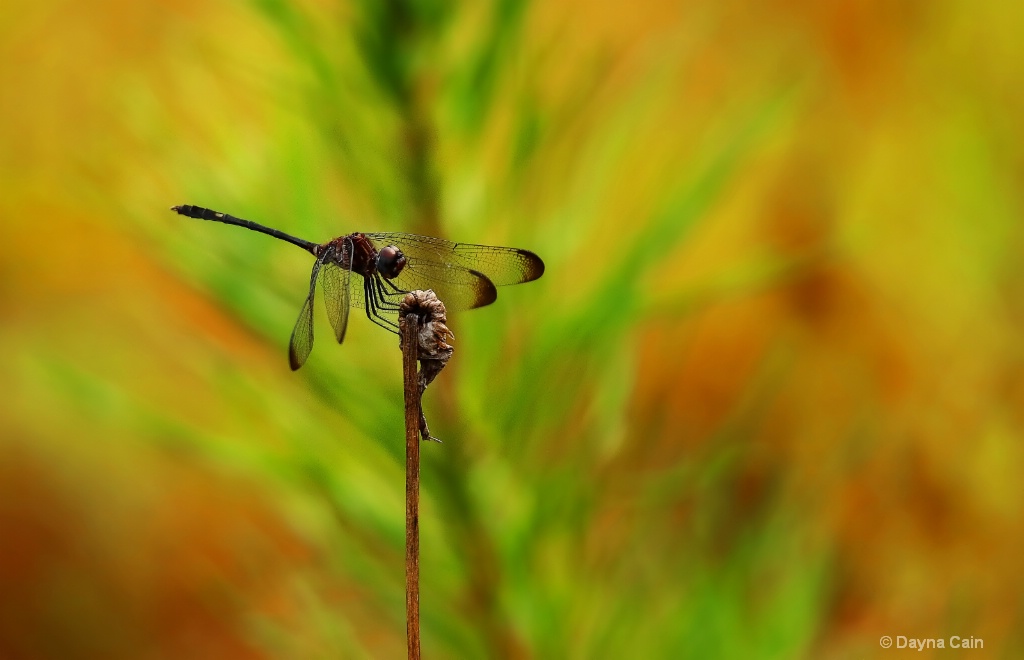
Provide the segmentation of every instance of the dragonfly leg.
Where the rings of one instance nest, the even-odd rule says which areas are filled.
[[[408,293],[407,291],[401,289],[390,280],[382,278],[384,284],[392,290],[387,295],[394,295]],[[380,283],[377,284],[380,286]]]
[[[397,312],[399,308],[401,300],[407,292],[399,289],[385,279],[383,281],[392,287],[393,291],[386,291],[381,281],[383,278],[379,278],[375,276],[374,283],[378,297],[376,301],[379,309],[391,312]]]
[[[377,301],[375,297],[373,287],[368,278],[364,278],[364,287],[365,313],[370,321],[390,332],[398,334],[398,325],[389,319],[383,317],[377,309]]]
[[[381,278],[374,276],[374,282],[372,286],[376,289],[376,296],[374,296],[374,314],[381,320],[391,327],[398,328],[398,325],[392,320],[381,315],[385,313],[390,314],[397,313],[401,299],[395,298],[398,296],[404,297],[407,293],[398,289],[392,293],[385,291],[381,283]]]

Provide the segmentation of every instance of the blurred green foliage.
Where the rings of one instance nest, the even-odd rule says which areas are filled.
[[[353,231],[408,231],[535,250],[548,266],[539,282],[501,290],[496,305],[451,317],[457,353],[424,401],[438,445],[424,445],[421,603],[426,657],[864,657],[882,653],[879,636],[984,638],[986,650],[1012,657],[1021,650],[1021,443],[1024,403],[1022,176],[1020,9],[997,3],[645,3],[389,1],[137,4],[108,0],[83,6],[44,1],[0,14],[0,77],[12,98],[3,106],[0,209],[9,229],[0,245],[0,328],[7,350],[0,418],[0,658],[399,657],[405,650],[401,370],[396,338],[355,317],[343,347],[333,344],[318,301],[315,351],[298,374],[287,370],[286,343],[308,281],[309,257],[262,235],[173,215],[171,204],[201,204],[317,241]]]

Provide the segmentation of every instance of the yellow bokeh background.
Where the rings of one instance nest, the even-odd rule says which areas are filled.
[[[0,658],[399,658],[405,649],[401,370],[396,338],[354,315],[344,346],[334,345],[317,300],[317,344],[305,368],[289,371],[286,344],[308,282],[310,257],[263,235],[171,214],[172,204],[202,204],[318,242],[353,231],[407,231],[536,250],[548,268],[539,282],[503,289],[492,307],[450,315],[457,353],[424,400],[433,431],[446,442],[424,446],[422,541],[423,653],[428,657],[888,657],[879,639],[983,640],[984,652],[1014,658],[1024,651],[1021,559],[1024,450],[1024,44],[1024,7],[1008,2],[575,2],[434,2],[63,3],[50,0],[0,9],[0,215],[0,331],[6,356],[0,386]]]

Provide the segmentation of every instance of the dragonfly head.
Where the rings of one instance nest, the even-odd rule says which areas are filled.
[[[393,245],[390,245],[379,250],[376,259],[376,268],[378,273],[386,279],[391,279],[398,276],[407,264],[406,258],[399,248]]]

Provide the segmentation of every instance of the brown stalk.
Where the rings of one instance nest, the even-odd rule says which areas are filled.
[[[420,471],[420,427],[421,405],[416,366],[418,353],[418,343],[416,339],[419,332],[417,314],[403,316],[401,345],[403,354],[406,456],[406,583],[407,639],[408,658],[418,660],[420,655],[419,586],[419,533],[418,522]]]
[[[399,320],[403,359],[406,453],[406,568],[407,642],[408,658],[418,660],[420,655],[419,588],[419,526],[420,440],[439,440],[431,436],[421,404],[422,395],[426,388],[441,371],[453,353],[453,347],[447,343],[454,337],[446,325],[446,315],[444,305],[432,291],[415,291],[408,294],[401,304]],[[417,374],[417,360],[421,365]]]

